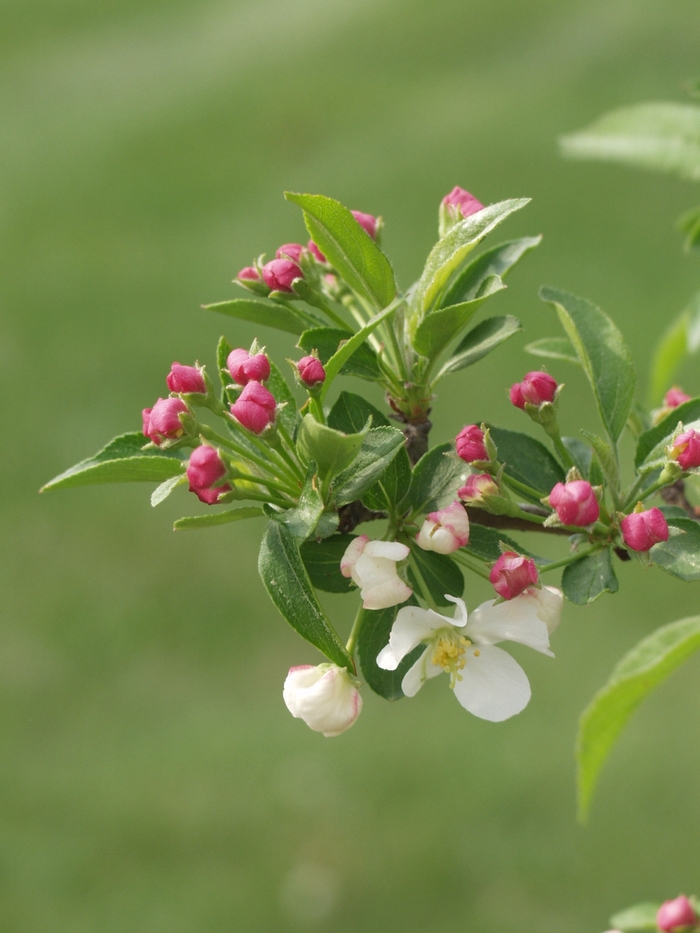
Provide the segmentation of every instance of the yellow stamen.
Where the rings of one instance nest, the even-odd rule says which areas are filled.
[[[451,687],[454,687],[455,682],[463,679],[460,671],[465,667],[466,661],[465,656],[465,650],[471,643],[467,638],[448,631],[443,631],[435,643],[432,658],[432,663],[451,675]]]

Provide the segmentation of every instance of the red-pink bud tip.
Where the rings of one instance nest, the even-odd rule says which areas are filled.
[[[197,495],[200,500],[208,504],[215,504],[222,494],[231,490],[231,486],[227,484],[215,487],[214,484],[226,475],[226,467],[221,458],[219,451],[209,445],[201,445],[191,454],[186,473],[189,483],[189,490]]]
[[[262,274],[266,285],[273,291],[292,292],[292,284],[295,279],[303,278],[303,274],[301,269],[296,262],[289,259],[275,259],[268,263],[263,267]]]
[[[466,462],[469,463],[476,461],[487,461],[490,459],[484,443],[484,434],[478,426],[474,424],[464,427],[458,434],[455,441],[456,450],[459,457]]]
[[[469,192],[459,186],[455,186],[443,199],[442,203],[446,205],[458,208],[465,218],[483,209],[484,205],[480,202]]]
[[[320,360],[313,356],[306,356],[297,362],[297,369],[301,380],[308,388],[312,388],[324,382],[326,377],[325,370]]]
[[[272,394],[261,384],[255,381],[250,381],[244,388],[236,402],[231,406],[231,412],[241,425],[256,434],[261,434],[275,419],[276,402]]]
[[[700,465],[700,433],[694,429],[689,429],[678,436],[673,443],[671,455],[685,471],[696,468]]]
[[[669,389],[664,398],[664,407],[670,408],[674,408],[690,400],[692,398],[681,390],[678,386],[675,386]]]
[[[560,521],[566,525],[584,527],[598,520],[600,512],[600,507],[593,488],[589,482],[584,480],[574,480],[570,482],[556,484],[549,496],[550,506],[554,508]]]
[[[352,210],[351,212],[356,221],[357,221],[372,239],[376,239],[378,222],[378,218],[370,214]]]
[[[667,541],[669,537],[669,530],[667,522],[662,512],[658,508],[654,507],[648,510],[640,512],[632,512],[623,519],[620,526],[625,543],[630,549],[641,552],[645,552],[659,542]]]
[[[689,900],[686,896],[682,895],[675,899],[664,902],[657,912],[656,920],[659,930],[665,933],[676,933],[694,927],[699,919]]]
[[[321,263],[326,263],[327,261],[326,257],[320,250],[313,240],[309,240],[307,246],[307,247],[314,257]]]
[[[257,270],[253,266],[249,266],[241,269],[237,274],[237,278],[241,280],[260,281],[260,276]]]
[[[522,556],[512,551],[507,551],[500,555],[490,572],[489,579],[499,596],[507,600],[513,599],[538,582],[538,572],[533,560]]]
[[[458,497],[462,500],[468,502],[474,502],[483,501],[484,497],[489,496],[498,495],[500,491],[498,486],[490,474],[485,473],[483,474],[473,474],[467,477],[466,484],[458,490]]]
[[[251,381],[262,382],[266,381],[270,375],[270,364],[266,355],[262,353],[251,356],[243,347],[232,350],[227,359],[227,367],[232,378],[238,385],[245,386]]]
[[[154,444],[159,445],[166,439],[173,440],[183,435],[184,429],[179,418],[180,414],[188,411],[187,405],[180,398],[159,398],[152,409],[144,409],[142,413],[143,423],[143,434]]]
[[[195,393],[206,394],[206,385],[200,369],[196,367],[182,365],[175,361],[171,366],[171,370],[166,379],[167,387],[171,392],[182,393]]]
[[[540,371],[528,372],[521,383],[517,383],[512,386],[509,393],[512,404],[519,408],[524,409],[526,403],[539,407],[544,403],[553,401],[557,390],[557,382],[549,374]]]
[[[275,255],[277,259],[288,259],[298,264],[304,247],[300,244],[294,243],[287,243],[289,244],[284,244],[278,248]]]

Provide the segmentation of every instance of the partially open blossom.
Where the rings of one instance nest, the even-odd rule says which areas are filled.
[[[197,393],[206,394],[206,385],[201,370],[197,367],[180,365],[178,362],[174,362],[171,367],[171,371],[166,378],[166,382],[168,387],[171,392],[182,393]]]
[[[231,412],[241,425],[256,434],[261,434],[275,419],[276,402],[272,394],[260,383],[255,380],[247,383],[236,402],[231,407]]]
[[[689,900],[686,896],[682,895],[675,899],[664,902],[657,912],[656,920],[658,928],[665,933],[677,933],[694,927],[698,922],[698,916]]]
[[[270,364],[267,357],[263,352],[252,356],[244,348],[235,348],[227,357],[227,367],[232,378],[238,385],[245,386],[251,381],[262,382],[266,381],[270,375]]]
[[[266,285],[273,291],[292,292],[292,284],[295,279],[304,277],[301,269],[295,262],[290,259],[275,259],[268,263],[263,267],[262,274]]]
[[[322,263],[328,262],[325,256],[320,250],[316,244],[313,240],[308,240],[307,247],[317,260]]]
[[[406,601],[412,594],[412,589],[399,578],[396,566],[397,562],[405,559],[409,553],[409,547],[398,542],[370,540],[368,536],[362,534],[353,540],[344,553],[340,566],[341,572],[346,578],[350,578],[360,587],[364,608],[376,610],[390,607]]]
[[[469,192],[459,186],[455,186],[442,200],[443,204],[457,208],[465,218],[483,209],[484,205],[480,202]]]
[[[300,244],[294,243],[290,243],[281,245],[276,251],[276,259],[288,259],[298,264],[304,247]]]
[[[662,512],[658,508],[654,507],[648,510],[637,512],[632,512],[623,519],[620,526],[625,544],[633,550],[643,552],[647,551],[654,545],[660,542],[667,541],[669,537],[669,530],[667,522]]]
[[[346,669],[333,664],[322,664],[317,666],[305,665],[290,668],[283,689],[283,700],[294,717],[303,719],[312,730],[321,732],[328,737],[336,736],[344,732],[354,724],[362,709],[362,699],[355,683]]]
[[[526,374],[522,382],[513,384],[509,393],[512,404],[519,408],[524,409],[526,403],[539,407],[543,403],[553,401],[557,388],[557,382],[549,374],[539,371],[534,371]]]
[[[671,409],[675,408],[691,399],[691,397],[681,390],[677,385],[669,389],[664,398],[664,407]]]
[[[378,218],[370,214],[352,210],[351,212],[356,221],[358,222],[372,239],[376,239],[378,222]]]
[[[231,486],[227,484],[216,486],[214,485],[225,476],[227,469],[217,449],[208,445],[204,444],[195,449],[191,455],[186,472],[189,483],[189,490],[197,495],[200,500],[208,504],[215,504],[221,495],[231,490]]]
[[[244,281],[248,280],[251,281],[260,281],[260,276],[256,268],[251,266],[241,268],[236,277],[237,278]]]
[[[557,483],[549,495],[550,506],[555,509],[559,519],[563,524],[583,527],[595,522],[599,518],[600,510],[599,504],[592,486],[587,480],[574,480],[566,483]]]
[[[470,504],[483,503],[488,496],[492,496],[499,495],[500,491],[498,486],[490,474],[485,473],[483,474],[472,474],[468,476],[465,485],[458,490],[458,498]]]
[[[297,369],[300,379],[307,387],[312,388],[323,383],[326,377],[325,370],[321,362],[317,357],[311,356],[305,356],[297,364]]]
[[[474,715],[490,721],[502,721],[518,713],[527,705],[531,694],[528,679],[519,664],[496,644],[506,640],[518,642],[550,656],[549,635],[555,624],[550,628],[542,616],[540,602],[533,597],[525,594],[510,601],[495,605],[493,600],[483,603],[468,617],[463,600],[446,595],[446,599],[456,604],[454,619],[431,610],[410,606],[400,608],[390,634],[389,643],[377,656],[377,665],[384,670],[395,670],[406,656],[422,642],[427,648],[404,676],[401,686],[405,696],[414,696],[426,681],[444,672],[449,674],[454,693],[461,705]],[[558,590],[548,594],[549,601],[553,600],[564,601]]]
[[[416,537],[417,543],[422,549],[443,554],[450,554],[467,544],[469,537],[469,520],[465,507],[456,499],[447,508],[429,513]]]
[[[490,572],[489,579],[499,596],[507,600],[513,599],[538,582],[538,572],[533,559],[527,558],[512,551],[506,551],[498,558]]]
[[[455,440],[456,450],[459,457],[466,462],[470,463],[476,461],[487,461],[490,459],[484,443],[484,433],[476,424],[472,424],[465,427],[460,431]]]
[[[700,432],[694,429],[689,429],[676,437],[669,452],[669,457],[677,461],[680,466],[685,470],[693,469],[700,466]]]
[[[184,401],[178,398],[159,398],[152,409],[144,409],[142,413],[143,421],[143,434],[156,445],[160,445],[166,439],[173,440],[182,436],[185,431],[178,415],[189,411]]]

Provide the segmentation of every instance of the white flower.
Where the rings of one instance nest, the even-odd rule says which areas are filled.
[[[283,689],[283,700],[294,717],[303,719],[312,730],[321,732],[328,737],[339,735],[351,727],[359,715],[362,708],[362,700],[355,682],[345,669],[333,664],[326,663],[317,666],[305,665],[290,668]]]
[[[445,509],[430,513],[425,520],[416,538],[419,546],[423,549],[443,554],[450,554],[467,544],[469,537],[469,520],[466,510],[459,500],[455,500]]]
[[[343,575],[351,578],[360,587],[364,608],[375,610],[391,607],[407,600],[412,594],[412,589],[398,577],[396,563],[406,558],[410,550],[407,546],[397,542],[370,540],[368,536],[362,535],[355,538],[346,550],[341,561],[340,568]]]
[[[459,702],[472,714],[490,721],[502,721],[520,712],[528,704],[531,694],[528,679],[519,664],[506,652],[495,646],[500,641],[516,641],[553,657],[549,644],[549,633],[558,625],[563,599],[561,592],[555,588],[544,587],[533,594],[527,593],[505,602],[488,601],[480,605],[467,620],[467,611],[463,600],[449,596],[445,597],[456,604],[455,616],[451,619],[432,610],[411,606],[400,609],[391,631],[389,643],[377,657],[378,667],[393,671],[418,644],[425,643],[427,648],[405,675],[401,686],[405,695],[414,696],[426,680],[445,672],[450,674],[452,687]]]

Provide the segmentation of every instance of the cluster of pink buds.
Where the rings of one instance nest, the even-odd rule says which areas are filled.
[[[189,413],[188,407],[182,399],[169,397],[164,399],[159,397],[153,407],[142,411],[143,427],[143,434],[153,443],[159,447],[165,440],[177,440],[186,432],[179,415]]]
[[[227,359],[227,367],[232,379],[239,385],[243,386],[243,390],[236,401],[231,406],[230,411],[243,427],[256,434],[261,434],[275,420],[276,402],[273,395],[262,383],[269,378],[271,369],[268,357],[263,352],[252,355],[242,347],[232,350]]]
[[[526,374],[522,382],[513,384],[509,393],[511,403],[524,411],[527,404],[539,407],[543,404],[554,402],[558,386],[556,380],[547,373],[540,371],[534,371]]]
[[[580,527],[588,526],[598,520],[600,513],[600,507],[595,491],[590,483],[585,480],[572,480],[565,483],[557,483],[549,495],[549,504],[555,511],[560,522],[565,525]]]
[[[689,899],[684,894],[674,899],[664,902],[657,912],[656,921],[658,928],[663,933],[683,933],[697,928],[700,919]]]
[[[640,503],[637,510],[626,516],[621,522],[620,527],[625,544],[631,549],[638,552],[645,552],[658,543],[667,541],[669,537],[669,530],[667,522],[663,514],[658,508],[654,507],[648,510],[644,510]]]
[[[537,569],[533,560],[511,551],[506,551],[498,558],[490,572],[489,579],[499,596],[506,600],[510,600],[520,595],[533,586],[538,584],[539,577]]]
[[[231,486],[227,484],[217,485],[227,473],[227,469],[218,450],[210,446],[203,444],[195,449],[191,455],[186,472],[189,483],[189,490],[197,495],[201,501],[211,505],[216,503],[222,495],[231,490]]]

